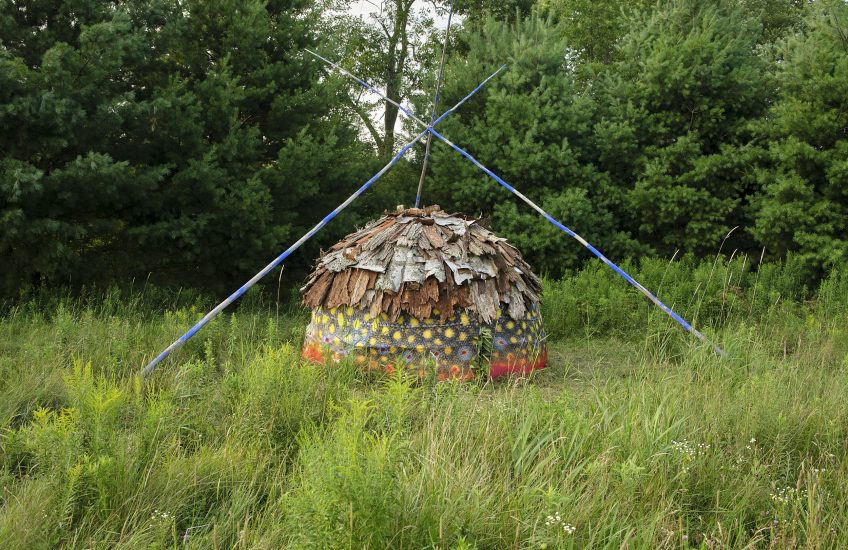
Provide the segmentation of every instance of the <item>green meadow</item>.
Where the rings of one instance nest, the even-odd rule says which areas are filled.
[[[726,351],[724,359],[675,324],[600,263],[545,283],[544,311],[551,364],[529,378],[465,383],[419,381],[398,369],[393,375],[364,374],[350,364],[311,365],[300,362],[299,347],[308,315],[288,293],[278,299],[276,287],[250,293],[240,307],[216,320],[146,380],[137,376],[143,365],[214,305],[214,298],[190,291],[173,292],[151,287],[91,290],[73,295],[34,290],[2,305],[0,333],[0,548],[41,548],[845,548],[848,541],[848,274],[834,272],[813,289],[803,286],[803,268],[792,261],[758,266],[756,259],[649,261],[627,266],[634,275]]]

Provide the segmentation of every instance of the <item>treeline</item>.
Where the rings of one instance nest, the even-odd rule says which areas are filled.
[[[12,1],[0,6],[0,290],[11,295],[26,286],[140,281],[221,289],[238,284],[310,228],[385,163],[387,151],[375,124],[362,131],[363,109],[347,83],[330,75],[303,50],[317,48],[348,59],[358,44],[317,6],[298,0],[140,0],[107,3],[84,0]],[[778,259],[792,254],[810,282],[848,261],[848,7],[844,1],[739,0],[636,2],[553,0],[461,6],[464,18],[453,39],[444,81],[443,104],[456,102],[503,62],[510,68],[442,124],[443,133],[613,258],[714,254],[728,234],[724,248]],[[452,151],[435,143],[424,202],[491,217],[494,229],[516,243],[539,270],[555,277],[585,261],[586,252]],[[291,260],[283,279],[293,284],[323,246],[385,209],[414,201],[421,153],[408,157]],[[407,96],[422,116],[429,113],[429,94],[438,40],[435,36],[401,75],[410,84]],[[379,67],[381,57],[360,56]]]

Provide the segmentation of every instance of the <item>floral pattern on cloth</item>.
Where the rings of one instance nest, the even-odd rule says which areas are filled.
[[[393,323],[385,313],[375,317],[361,309],[346,307],[313,310],[311,321],[307,328],[303,351],[303,357],[315,362],[323,362],[329,359],[336,361],[348,356],[367,370],[381,370],[392,373],[398,365],[417,370],[419,376],[423,378],[434,372],[439,381],[454,378],[469,380],[475,378],[474,367],[480,349],[490,347],[489,375],[494,378],[509,373],[526,373],[545,366],[547,362],[544,330],[538,305],[526,311],[522,319],[512,319],[506,312],[506,306],[501,308],[492,326],[481,325],[476,317],[458,309],[444,322],[440,322],[437,309],[426,319],[417,319],[408,315],[400,315]],[[489,328],[492,341],[486,346],[481,346],[482,335],[484,328]]]

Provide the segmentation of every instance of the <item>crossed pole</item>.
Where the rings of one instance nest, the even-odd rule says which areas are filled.
[[[455,105],[436,118],[432,116],[429,124],[417,117],[410,109],[391,99],[375,87],[319,54],[307,49],[309,53],[378,95],[384,100],[398,107],[400,112],[424,129],[401,148],[389,162],[350,196],[297,241],[273,260],[253,277],[208,313],[151,361],[142,371],[143,376],[149,375],[159,363],[184,344],[228,306],[235,301],[325,226],[339,213],[349,205],[399,161],[408,150],[426,136],[428,140],[428,151],[431,137],[435,137],[456,151],[501,185],[535,210],[553,225],[576,240],[612,269],[690,333],[711,346],[718,355],[724,356],[725,352],[707,339],[704,335],[621,268],[578,234],[557,220],[535,203],[481,163],[470,154],[436,131],[435,127],[481,89],[489,81],[506,68],[503,64]],[[415,204],[420,200],[420,181]]]
[[[296,250],[319,231],[337,215],[349,205],[399,161],[402,156],[414,145],[427,135],[437,125],[483,87],[490,80],[507,66],[504,65],[486,79],[459,102],[437,118],[429,125],[423,122],[405,107],[387,98],[386,99],[397,106],[404,114],[426,128],[400,149],[396,155],[381,169],[341,204],[333,210],[297,241],[273,260],[260,271],[202,318],[184,334],[172,343],[142,369],[142,375],[147,376],[154,370],[156,366],[173,352],[180,348],[190,339],[228,306],[237,300],[249,289],[292,254]],[[335,64],[315,53],[309,52],[340,70],[344,74],[355,79],[360,83],[375,91],[372,86],[354,76]]]
[[[535,210],[556,227],[576,240],[627,281],[684,328],[701,340],[710,344],[718,355],[724,356],[725,352],[719,347],[712,343],[700,332],[626,272],[578,234],[554,218],[548,213],[496,174],[486,167],[465,150],[461,148],[434,129],[435,124],[428,125],[406,108],[388,98],[378,89],[350,73],[331,61],[307,49],[310,53],[356,81],[381,97],[399,107],[400,111],[424,129],[428,136],[434,136],[462,155],[489,176]],[[491,79],[507,67],[503,64],[499,69],[482,82],[478,87],[456,105],[447,111],[445,115],[452,112]],[[420,200],[421,188],[420,184],[416,200]],[[436,120],[442,120],[443,115]]]

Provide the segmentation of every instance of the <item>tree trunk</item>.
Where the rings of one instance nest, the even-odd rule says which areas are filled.
[[[403,99],[403,79],[404,71],[408,57],[409,39],[409,32],[408,25],[410,13],[414,0],[394,0],[394,9],[391,32],[387,33],[388,45],[385,83],[386,81],[386,96],[399,104]],[[382,156],[389,157],[394,153],[395,137],[395,127],[397,122],[399,111],[398,107],[385,100],[384,117],[384,136],[379,151]]]

